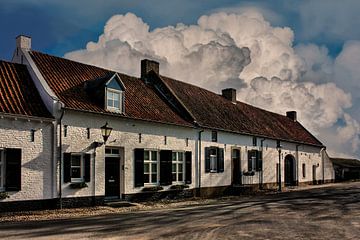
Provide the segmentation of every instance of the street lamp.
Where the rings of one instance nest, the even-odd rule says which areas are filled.
[[[103,137],[104,141],[104,145],[105,144],[109,137],[113,128],[109,127],[107,121],[105,125],[101,127],[101,133]]]
[[[280,145],[280,141],[277,142],[277,146],[276,148],[279,154],[278,172],[279,178],[279,192],[281,192],[282,191],[281,186],[281,154],[282,146]]]

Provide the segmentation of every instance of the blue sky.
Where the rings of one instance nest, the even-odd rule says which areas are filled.
[[[161,62],[161,71],[165,74],[217,92],[224,87],[235,87],[240,100],[281,114],[289,110],[296,110],[302,123],[309,129],[334,152],[360,157],[360,30],[360,0],[274,0],[268,1],[254,0],[250,1],[220,0],[102,0],[0,0],[0,59],[10,60],[15,46],[15,37],[21,33],[32,37],[32,49],[51,54],[120,71],[133,75],[137,75],[140,58],[151,57]],[[187,26],[175,27],[179,23]],[[219,27],[216,21],[223,21]],[[103,34],[102,41],[97,40]]]
[[[299,42],[306,43],[311,42],[322,45],[326,45],[333,56],[340,51],[344,41],[353,38],[359,38],[359,30],[344,27],[348,24],[353,27],[352,22],[360,19],[356,16],[360,6],[359,1],[282,1],[278,0],[266,1],[205,0],[201,1],[185,0],[158,0],[146,1],[132,0],[128,1],[116,0],[99,1],[91,0],[79,0],[75,1],[59,0],[48,1],[42,0],[0,0],[0,22],[1,34],[0,59],[10,59],[14,46],[14,39],[19,34],[24,34],[32,36],[34,49],[61,56],[70,51],[81,48],[90,40],[96,40],[101,32],[106,21],[113,15],[131,12],[140,17],[153,28],[162,27],[175,24],[180,22],[186,24],[195,24],[199,17],[224,8],[228,9],[249,6],[257,7],[263,11],[268,21],[277,26],[289,26],[295,33],[295,44]],[[338,18],[340,22],[336,29],[324,33],[320,31],[314,33],[316,27],[308,26],[316,23],[311,21],[315,14],[310,14],[317,11],[317,24],[325,29],[332,27],[327,25]],[[310,15],[305,15],[308,10]]]

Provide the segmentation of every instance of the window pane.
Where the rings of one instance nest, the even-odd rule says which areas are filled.
[[[151,159],[154,161],[158,160],[157,159],[157,152],[156,151],[152,151],[151,154]]]
[[[107,106],[109,107],[113,107],[113,101],[111,100],[107,100]]]
[[[144,173],[148,173],[149,171],[149,164],[148,163],[144,163]]]
[[[149,160],[149,151],[144,151],[144,160]]]
[[[184,153],[180,152],[178,154],[178,161],[183,161],[183,154]]]
[[[178,164],[178,172],[182,172],[183,168],[183,164]]]
[[[157,164],[154,164],[153,162],[152,167],[151,171],[152,169],[152,173],[157,173]]]
[[[115,108],[119,108],[119,101],[118,100],[114,100],[114,106]]]
[[[176,175],[178,174],[174,173],[172,175],[172,181],[176,181]]]
[[[80,166],[81,158],[81,156],[77,155],[72,155],[71,158],[71,166]]]
[[[180,173],[178,175],[178,181],[183,181],[183,175],[184,174]]]
[[[119,154],[119,149],[112,149],[112,154]]]
[[[150,182],[149,179],[149,174],[144,174],[144,183],[149,183]]]
[[[106,155],[107,154],[111,154],[111,149],[107,148],[105,150]]]
[[[120,97],[119,93],[113,92],[113,99],[119,101]]]
[[[71,171],[71,177],[74,178],[81,178],[81,173],[80,168],[72,168]]]
[[[113,93],[110,91],[108,91],[107,94],[107,99],[110,100],[108,99],[112,100],[113,98]]]
[[[157,174],[153,174],[151,175],[152,177],[152,183],[156,183],[157,181]]]
[[[172,152],[172,161],[176,161],[176,152]]]
[[[176,164],[172,164],[172,172],[176,172]]]

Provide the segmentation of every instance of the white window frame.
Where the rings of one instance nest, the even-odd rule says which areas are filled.
[[[149,164],[149,171],[147,174],[149,174],[149,182],[145,182],[145,179],[144,182],[144,186],[155,186],[159,185],[160,172],[159,155],[159,151],[155,149],[144,149],[144,165],[147,164]],[[156,164],[156,182],[152,182],[152,175],[154,172],[152,168],[152,164]],[[147,160],[145,160],[145,152],[149,152],[149,159]],[[156,152],[156,160],[153,160],[152,157],[152,152]],[[143,174],[146,174],[145,171],[143,171]]]
[[[216,148],[212,149],[210,149],[210,173],[217,173],[218,169],[217,162],[218,153]],[[215,154],[212,154],[211,151],[214,150],[215,152]]]
[[[175,174],[176,174],[176,180],[172,179],[172,183],[175,184],[184,184],[185,182],[185,152],[183,151],[172,151],[172,175]],[[182,181],[179,181],[179,164],[182,164]],[[183,155],[182,156],[182,161],[179,161],[179,154]],[[173,164],[177,165],[176,166],[175,173],[173,170]],[[175,154],[175,159],[174,161],[173,154]]]
[[[105,98],[106,104],[106,109],[110,111],[118,112],[122,112],[123,102],[123,91],[111,88],[106,87],[106,94]],[[109,92],[114,93],[119,95],[119,100],[118,98],[119,104],[119,108],[115,107],[116,106],[109,106],[108,103],[108,94]],[[114,98],[111,99],[113,104],[114,105]]]
[[[4,149],[1,149],[0,147],[0,170],[1,174],[0,179],[0,192],[4,191],[5,189],[5,163],[6,165],[5,160],[5,153]]]
[[[71,181],[72,183],[83,182],[84,180],[84,154],[82,153],[71,153],[70,164],[70,171]],[[72,156],[80,156],[80,176],[82,177],[78,178],[73,178],[72,175],[72,167],[73,169],[72,160]]]

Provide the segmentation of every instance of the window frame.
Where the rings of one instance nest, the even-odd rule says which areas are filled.
[[[217,142],[218,140],[218,132],[214,130],[211,132],[211,141],[213,142]]]
[[[78,153],[74,152],[76,153],[69,153],[71,154],[70,163],[70,179],[71,183],[85,182],[84,176],[85,166],[84,161],[85,161],[83,153]],[[72,157],[75,156],[80,156],[80,178],[76,178],[72,177],[72,171],[73,167],[72,162]],[[77,166],[76,166],[77,168],[79,167]]]
[[[5,150],[1,148],[0,149],[0,174],[1,172],[0,179],[0,192],[6,191],[5,190],[5,176],[6,172],[4,171],[6,171],[5,166],[6,168],[5,157]]]
[[[107,110],[115,112],[123,112],[123,92],[125,91],[115,89],[113,88],[106,87],[105,101],[106,107]],[[114,106],[114,98],[111,99],[113,104],[113,106],[109,106],[108,101],[109,100],[108,98],[109,92],[118,94],[119,96],[119,100],[118,98],[119,103],[119,107],[118,108]]]
[[[146,174],[150,175],[149,176],[149,180],[147,183],[145,180],[145,176],[144,178],[144,186],[155,186],[159,185],[160,181],[160,164],[159,160],[160,156],[160,151],[156,149],[144,149],[144,163],[143,176]],[[152,170],[152,164],[156,164],[156,182],[152,182],[152,176],[154,173]],[[156,160],[155,162],[152,158],[152,152],[156,152]],[[145,172],[145,164],[149,164],[149,171],[146,173]],[[149,158],[147,161],[145,158],[145,152],[149,152]]]
[[[184,184],[185,182],[185,151],[172,151],[172,167],[174,163],[176,166],[176,170],[174,173],[173,168],[170,170],[172,170],[172,177],[173,175],[174,174],[176,174],[176,178],[175,180],[172,178],[172,184]],[[180,182],[179,177],[179,164],[182,164],[182,179]],[[181,160],[180,162],[178,157],[180,153],[182,156],[182,162]],[[174,161],[173,156],[174,152],[176,154],[176,158]]]

